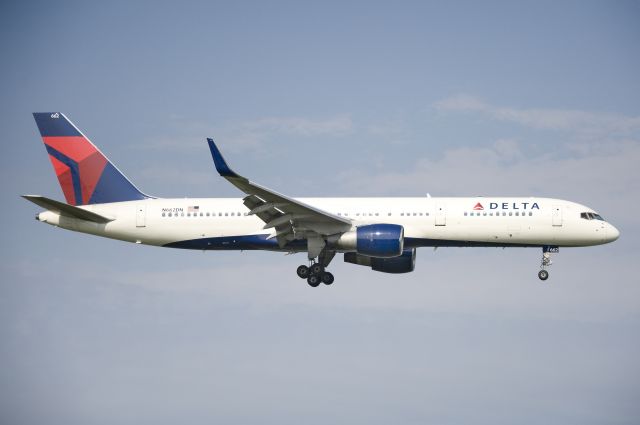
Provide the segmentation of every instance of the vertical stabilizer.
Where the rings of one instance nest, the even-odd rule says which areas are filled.
[[[148,196],[139,191],[100,151],[79,129],[61,113],[57,112],[33,113],[33,114],[68,205],[80,205],[106,203],[146,199]]]

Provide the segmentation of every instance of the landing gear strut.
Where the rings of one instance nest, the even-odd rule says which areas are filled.
[[[545,269],[552,265],[551,253],[559,253],[559,247],[555,246],[543,246],[543,251],[541,263],[541,269],[538,273],[539,280],[545,281],[549,278],[549,272]]]

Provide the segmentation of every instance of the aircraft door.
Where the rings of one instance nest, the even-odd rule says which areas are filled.
[[[435,225],[438,226],[445,226],[446,224],[446,210],[445,205],[441,204],[437,204],[435,208]]]
[[[136,227],[145,227],[146,225],[146,203],[142,202],[139,202],[136,207]]]
[[[555,226],[562,226],[563,222],[562,211],[562,209],[560,205],[554,205],[552,211],[552,225]]]

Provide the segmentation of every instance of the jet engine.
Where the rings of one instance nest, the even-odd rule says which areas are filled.
[[[353,230],[343,234],[331,244],[339,250],[350,251],[369,257],[384,258],[390,258],[399,256],[403,253],[404,241],[404,230],[403,226],[394,224],[373,224],[360,226]]]

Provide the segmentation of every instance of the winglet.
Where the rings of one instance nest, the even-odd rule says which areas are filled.
[[[241,177],[229,168],[220,151],[213,140],[214,139],[208,138],[207,139],[216,169],[221,176],[226,177]]]

